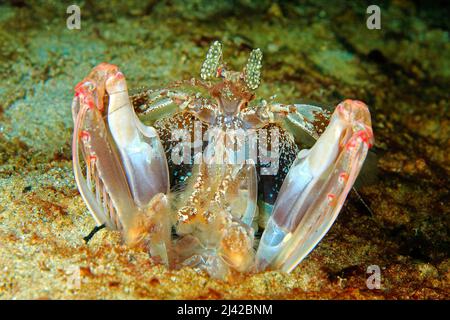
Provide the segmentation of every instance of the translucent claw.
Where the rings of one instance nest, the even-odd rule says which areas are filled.
[[[258,248],[256,265],[260,271],[268,267],[289,272],[302,261],[324,236],[335,220],[361,168],[369,148],[373,143],[370,115],[366,105],[358,101],[347,100],[339,104],[332,116],[328,127],[313,147],[308,151],[302,150],[293,164],[282,186],[273,210],[273,214],[269,221]]]
[[[76,112],[72,151],[73,157],[74,174],[81,194],[98,225],[106,224],[108,228],[113,229],[126,230],[131,226],[133,218],[138,212],[133,200],[129,191],[125,174],[121,166],[117,152],[111,147],[111,143],[108,139],[108,133],[100,111],[95,108],[91,108],[85,103],[80,103],[80,97],[75,97],[73,107]],[[109,195],[111,207],[107,206],[101,198],[105,192]],[[81,167],[83,158],[88,167],[88,175],[86,178]],[[110,210],[116,212],[120,222],[118,225],[109,214]],[[89,134],[89,139],[84,139],[80,138],[83,129],[84,135]],[[90,161],[95,151],[95,161]],[[79,152],[80,148],[82,152],[81,158]]]
[[[155,130],[142,124],[137,118],[131,105],[124,76],[116,66],[104,63],[98,66],[81,82],[77,85],[72,107],[74,122],[73,144],[72,149],[75,178],[81,194],[98,225],[105,224],[108,228],[120,230],[127,243],[135,243],[144,238],[151,254],[158,257],[163,262],[168,263],[168,255],[170,243],[170,223],[167,211],[168,202],[165,195],[169,190],[168,169],[164,151]],[[86,171],[82,170],[83,161],[86,165]]]

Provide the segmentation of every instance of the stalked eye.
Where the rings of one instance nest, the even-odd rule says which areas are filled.
[[[254,49],[250,54],[247,64],[245,68],[244,75],[245,82],[248,88],[252,90],[257,89],[260,83],[262,63],[262,53],[260,49]]]
[[[206,58],[202,65],[201,70],[201,78],[205,80],[210,79],[216,76],[222,56],[222,46],[220,42],[219,41],[215,41],[210,47],[206,56]]]

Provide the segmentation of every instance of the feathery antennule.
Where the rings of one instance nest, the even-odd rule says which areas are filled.
[[[207,80],[212,78],[216,76],[222,56],[222,46],[220,42],[219,41],[215,41],[210,47],[206,56],[206,58],[202,65],[201,70],[201,77],[203,80]]]
[[[248,88],[252,90],[256,90],[259,87],[261,79],[262,58],[263,56],[261,51],[258,47],[258,49],[253,50],[250,54],[247,64],[244,70],[244,76],[245,82]]]

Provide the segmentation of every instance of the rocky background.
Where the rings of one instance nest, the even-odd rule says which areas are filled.
[[[162,3],[154,1],[75,1],[81,8],[81,30],[69,30],[66,25],[68,1],[15,1],[0,4],[0,299],[163,298],[169,299],[254,298],[281,299],[448,299],[450,295],[449,216],[449,85],[450,77],[449,10],[444,1],[424,4],[418,1],[374,1],[381,7],[381,30],[368,30],[366,24],[368,3],[361,1],[306,1],[302,3],[264,0],[192,1],[173,0]],[[117,233],[101,230],[87,246],[82,239],[95,226],[77,190],[72,173],[71,152],[72,123],[70,106],[74,87],[96,64],[105,61],[119,65],[126,76],[130,88],[161,84],[198,75],[201,63],[209,44],[216,39],[223,41],[225,58],[235,67],[243,65],[251,48],[260,47],[264,53],[263,84],[257,94],[266,97],[276,94],[279,101],[335,104],[348,97],[365,101],[370,107],[376,141],[374,149],[378,160],[370,168],[379,178],[362,184],[359,191],[368,208],[352,195],[331,230],[305,261],[290,274],[272,272],[243,276],[230,282],[217,281],[193,269],[170,271],[151,262],[146,253],[123,247]],[[381,269],[381,289],[368,290],[366,268],[377,264]],[[80,286],[72,284],[74,270],[80,270]]]

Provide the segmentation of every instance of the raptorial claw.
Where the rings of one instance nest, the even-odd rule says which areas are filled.
[[[367,107],[363,102],[347,100],[338,105],[331,118],[329,126],[310,150],[302,150],[293,164],[282,186],[274,207],[272,216],[261,239],[257,254],[257,268],[261,270],[269,267],[289,272],[309,253],[322,238],[335,220],[361,168],[368,150],[373,143],[370,115]]]
[[[168,169],[164,151],[155,130],[151,127],[144,126],[137,118],[131,105],[124,76],[116,66],[104,63],[98,66],[82,81],[76,87],[73,105],[74,129],[72,153],[75,177],[81,194],[98,225],[105,224],[108,228],[121,230],[124,240],[137,239],[136,231],[143,225],[153,224],[153,230],[141,231],[151,235],[150,239],[157,239],[149,244],[150,252],[156,252],[164,261],[168,261],[166,250],[169,246],[170,223],[161,219],[152,224],[158,214],[154,208],[167,206],[165,195],[169,190]],[[83,161],[86,165],[86,175],[82,169]],[[79,149],[83,152],[80,158]]]

